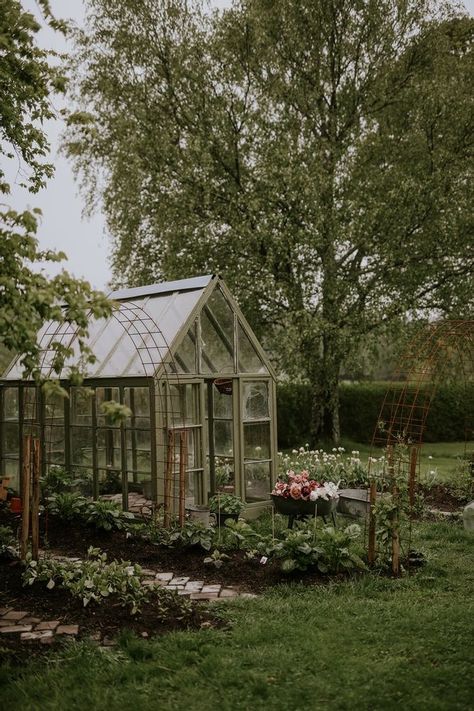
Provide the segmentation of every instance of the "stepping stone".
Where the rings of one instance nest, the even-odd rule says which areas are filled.
[[[217,585],[204,585],[202,588],[201,592],[204,593],[218,593],[220,592],[222,587],[219,583],[219,585],[215,584]]]
[[[142,569],[140,574],[144,576],[149,576],[155,578],[156,574],[156,571],[149,569]]]
[[[22,624],[37,624],[42,622],[41,618],[33,617],[26,617],[22,619]],[[0,624],[1,626],[1,622],[0,620]]]
[[[63,634],[70,635],[77,635],[79,630],[79,626],[77,625],[60,625],[56,630],[56,634],[59,635]]]
[[[190,580],[185,586],[185,590],[190,590],[193,592],[200,592],[205,582],[201,581],[194,581]]]
[[[241,593],[240,596],[241,598],[245,598],[249,599],[252,598],[257,598],[257,595],[252,593],[247,593],[247,592],[245,593]]]
[[[141,581],[141,585],[143,586],[152,587],[160,587],[162,583],[161,582],[154,579],[146,579]]]
[[[166,588],[166,589],[171,590],[183,590],[184,588],[184,584],[179,584],[181,585],[175,584],[169,584]]]
[[[220,593],[220,598],[230,598],[237,597],[239,596],[238,592],[232,589],[228,588],[223,588]]]
[[[190,579],[189,577],[176,577],[172,579],[170,584],[175,585],[183,586],[187,584]]]
[[[104,637],[102,641],[102,646],[105,647],[111,647],[116,646],[117,642],[114,640],[108,637]]]
[[[61,622],[58,620],[54,620],[52,621],[45,621],[41,622],[36,626],[35,631],[55,630]]]
[[[192,601],[193,600],[210,600],[217,599],[218,597],[218,592],[211,592],[205,593],[201,592],[199,593],[191,593],[190,597]]]
[[[190,596],[194,593],[191,590],[181,589],[177,591],[179,596]]]
[[[21,640],[40,640],[53,637],[53,631],[49,630],[45,630],[43,631],[39,631],[27,632],[21,633]]]
[[[3,607],[1,608],[0,609],[0,617],[4,615],[13,609],[10,607]]]
[[[0,634],[19,633],[27,632],[31,632],[32,630],[32,625],[23,625],[19,624],[21,625],[13,625],[8,627],[4,627],[0,628]]]
[[[2,618],[4,620],[17,621],[21,620],[25,617],[28,616],[28,612],[10,610],[10,611],[4,614]]]
[[[99,632],[97,632],[90,635],[90,640],[94,642],[100,642],[101,638],[101,633]]]
[[[159,580],[164,582],[168,582],[172,580],[174,576],[173,577],[173,573],[157,573],[155,576],[156,580]]]
[[[12,622],[11,620],[6,620],[2,619],[1,621],[0,619],[0,628],[3,627],[11,626]]]

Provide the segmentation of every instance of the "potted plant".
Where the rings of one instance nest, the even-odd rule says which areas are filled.
[[[232,494],[222,493],[218,493],[210,498],[209,503],[209,509],[216,517],[216,522],[218,526],[224,526],[226,519],[231,519],[238,520],[240,514],[244,507],[244,504],[240,498]]]
[[[334,513],[339,496],[338,486],[332,482],[321,483],[310,477],[308,470],[303,470],[297,473],[292,470],[288,470],[285,475],[281,476],[276,483],[271,495],[276,511],[282,514],[292,516],[313,515],[317,514],[325,517]]]

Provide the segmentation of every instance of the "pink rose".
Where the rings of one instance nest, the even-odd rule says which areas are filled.
[[[296,500],[301,498],[301,488],[300,484],[296,483],[293,483],[290,487],[290,495],[293,499],[297,499]]]

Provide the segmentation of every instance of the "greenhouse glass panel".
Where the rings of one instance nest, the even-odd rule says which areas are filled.
[[[243,384],[242,406],[243,412],[243,417],[244,421],[249,420],[269,418],[269,397],[268,382],[264,381],[248,381]]]
[[[260,358],[239,321],[238,326],[238,346],[239,362],[238,367],[239,371],[247,373],[267,373],[268,371],[266,367]]]
[[[11,459],[19,457],[19,448],[20,444],[19,435],[19,424],[12,422],[5,422],[2,427],[2,445],[3,457]]]
[[[199,385],[193,384],[176,385],[172,384],[169,388],[169,415],[172,426],[179,427],[200,424],[200,414]]]
[[[91,466],[93,462],[93,444],[94,432],[91,427],[71,427],[71,460],[73,465]]]
[[[121,433],[119,429],[107,428],[109,429],[99,429],[97,432],[97,454],[99,467],[104,467],[121,468]]]
[[[14,421],[18,421],[19,417],[19,392],[18,388],[8,387],[3,389],[4,397],[4,420],[6,421],[10,420]]]
[[[174,357],[174,362],[170,365],[174,368],[174,372],[193,374],[197,373],[197,349],[196,324],[194,324],[188,331]]]
[[[214,444],[216,457],[228,457],[233,455],[233,425],[232,421],[216,420],[214,423]]]
[[[50,464],[65,464],[65,433],[64,426],[45,426],[45,452],[46,462]]]
[[[44,414],[45,420],[48,425],[61,424],[64,420],[64,397],[58,394],[50,394],[45,396],[44,401]]]
[[[270,440],[270,422],[263,422],[261,423],[244,423],[244,456],[245,460],[251,460],[270,459],[271,455]]]
[[[75,425],[79,425],[90,426],[92,422],[92,404],[94,395],[94,391],[92,389],[83,387],[74,387],[70,389],[70,401],[71,423]]]
[[[234,316],[230,307],[220,291],[216,289],[201,313],[201,339],[202,343],[201,358],[201,366],[204,373],[234,373]]]
[[[213,394],[214,406],[214,417],[219,418],[232,419],[233,415],[233,404],[232,391],[233,393],[232,383],[230,383],[230,392],[224,391],[220,391],[214,386]]]
[[[249,463],[244,465],[245,491],[245,499],[250,502],[264,500],[269,498],[269,494],[271,490],[271,471],[270,462],[260,462],[256,463]]]
[[[99,495],[116,495],[122,493],[122,480],[121,471],[117,469],[100,469],[98,473],[98,483]]]

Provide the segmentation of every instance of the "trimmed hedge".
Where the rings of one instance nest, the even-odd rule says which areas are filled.
[[[431,405],[423,438],[425,442],[450,441],[462,441],[474,438],[474,383],[444,385],[439,387]],[[339,388],[341,435],[357,442],[370,442],[386,392],[390,389],[399,389],[403,385],[395,383],[366,382],[354,384],[342,384]],[[311,391],[309,385],[295,384],[279,384],[277,390],[279,448],[287,448],[310,442],[311,414]]]

